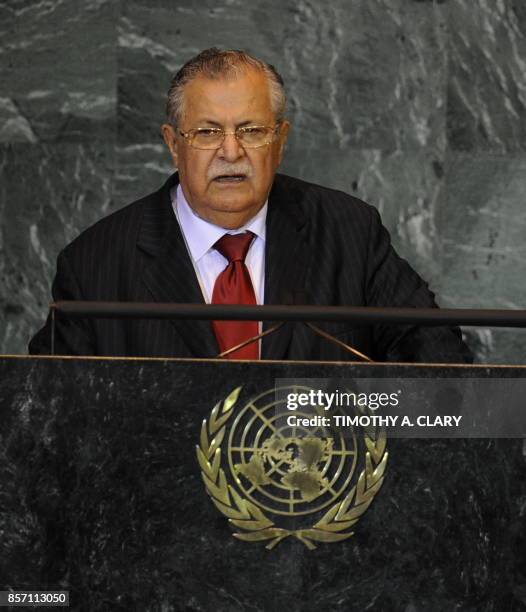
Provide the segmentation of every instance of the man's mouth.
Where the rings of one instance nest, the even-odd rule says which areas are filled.
[[[246,174],[226,174],[217,176],[213,179],[215,182],[224,183],[235,183],[244,181],[246,178]]]

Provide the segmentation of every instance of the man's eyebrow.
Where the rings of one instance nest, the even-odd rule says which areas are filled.
[[[222,124],[212,119],[206,118],[200,118],[196,123],[200,125],[205,124],[215,127],[223,128]],[[250,119],[236,124],[236,128],[248,126],[253,125],[263,125],[262,121],[257,121]]]
[[[200,124],[207,124],[212,126],[221,128],[222,127],[221,124],[214,120],[206,118],[201,118],[195,123]]]
[[[259,122],[254,120],[247,120],[236,125],[236,127],[243,127],[252,125],[255,126],[261,125],[263,124],[260,120]]]

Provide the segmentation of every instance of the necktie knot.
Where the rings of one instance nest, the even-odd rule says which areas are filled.
[[[254,237],[253,233],[249,231],[244,233],[234,234],[225,234],[214,244],[214,248],[230,262],[239,261],[244,261],[251,243]]]

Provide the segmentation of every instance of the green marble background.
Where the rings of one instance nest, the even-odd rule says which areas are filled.
[[[244,48],[276,65],[285,78],[293,127],[283,172],[352,193],[378,207],[398,250],[424,275],[444,306],[526,308],[526,3],[509,0],[337,0],[323,3],[306,0],[268,0],[252,4],[238,0],[129,0],[125,2],[98,0],[45,1],[13,0],[0,6],[0,353],[25,353],[28,340],[44,319],[57,252],[83,229],[106,214],[157,188],[172,169],[159,132],[169,80],[180,65],[203,47]],[[479,361],[491,363],[524,363],[526,334],[521,330],[467,329],[465,334]]]

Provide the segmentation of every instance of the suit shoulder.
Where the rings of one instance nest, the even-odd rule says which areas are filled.
[[[378,215],[377,208],[343,191],[323,186],[285,175],[275,175],[281,189],[289,191],[292,195],[291,200],[296,201],[303,209],[307,216],[320,216],[333,218],[337,221],[351,218],[370,221],[372,217]]]

